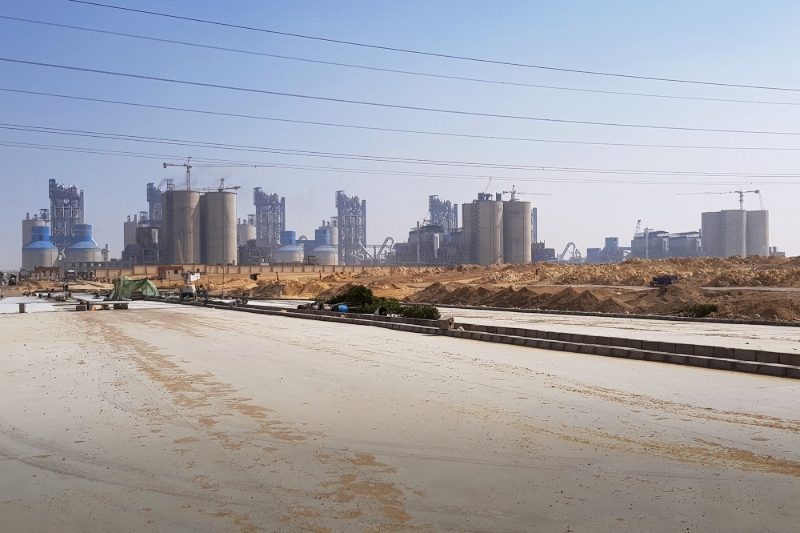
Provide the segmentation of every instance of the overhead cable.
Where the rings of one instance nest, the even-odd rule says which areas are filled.
[[[798,136],[800,132],[785,132],[753,130],[721,129],[623,123],[564,119],[468,111],[395,104],[293,93],[184,80],[80,67],[0,57],[2,62],[112,76],[192,86],[294,98],[298,99],[374,107],[454,115],[555,123],[643,129],[743,134]]]
[[[84,0],[67,0],[73,3],[137,13],[224,27],[329,43],[401,53],[486,64],[491,64],[515,67],[607,77],[686,84],[794,92],[800,92],[799,88],[762,85],[736,84],[724,82],[638,75],[559,67],[489,59],[382,45],[373,44],[281,31],[178,15],[106,4]]]
[[[78,26],[6,16],[0,15],[0,19],[82,31],[113,36],[227,52],[307,63],[420,77],[515,87],[533,88],[605,95],[643,97],[675,100],[774,105],[800,106],[800,102],[775,101],[689,96],[579,88],[553,85],[536,84],[439,74],[337,62],[276,54],[183,41]]]

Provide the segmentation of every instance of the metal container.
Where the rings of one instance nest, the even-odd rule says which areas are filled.
[[[511,264],[523,264],[531,262],[531,213],[532,207],[530,202],[518,201],[505,201],[503,207],[503,243],[504,263]]]
[[[304,249],[302,245],[294,244],[283,245],[273,252],[272,259],[273,263],[302,263],[304,259]]]
[[[162,231],[159,235],[160,243],[164,262],[168,264],[201,264],[201,224],[200,193],[196,191],[182,190],[168,190],[162,194],[162,206],[163,212]]]
[[[224,191],[207,192],[201,199],[201,260],[203,264],[214,265],[220,264],[224,265],[236,264],[237,260],[236,193]]]
[[[73,235],[75,243],[68,247],[65,253],[66,263],[99,263],[103,261],[103,254],[101,249],[93,239],[92,234],[92,226],[88,224],[75,224],[73,227]]]
[[[257,239],[257,235],[256,226],[248,223],[241,223],[241,222],[237,224],[237,240],[238,244],[243,245],[247,244],[249,241]]]
[[[32,272],[37,267],[53,267],[58,257],[58,248],[50,242],[50,228],[47,226],[35,226],[31,228],[31,241],[22,250],[22,269]]]
[[[313,249],[313,254],[316,258],[316,264],[321,265],[338,265],[338,249],[328,245],[321,245],[323,246],[318,246]]]
[[[127,248],[128,246],[136,244],[136,235],[138,224],[137,217],[135,214],[132,220],[130,216],[128,216],[128,220],[124,222],[123,233],[124,240],[123,241],[123,248]]]
[[[22,247],[27,246],[32,240],[32,229],[35,227],[40,227],[47,226],[47,221],[43,219],[35,218],[27,218],[22,220]]]
[[[746,252],[748,256],[753,255],[757,255],[764,256],[769,255],[769,212],[765,210],[758,210],[756,211],[747,211],[746,220]]]

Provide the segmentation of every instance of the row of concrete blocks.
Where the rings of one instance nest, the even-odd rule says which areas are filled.
[[[778,363],[769,363],[711,356],[692,355],[631,348],[621,346],[599,345],[498,334],[457,330],[444,331],[444,335],[480,341],[500,343],[557,351],[565,351],[586,354],[687,365],[715,369],[754,373],[800,379],[800,366]]]
[[[556,351],[564,351],[585,354],[694,366],[713,369],[734,371],[800,379],[800,366],[777,363],[769,363],[711,356],[693,355],[611,345],[591,344],[567,341],[553,340],[508,334],[466,330],[463,326],[475,326],[467,324],[458,324],[455,329],[442,329],[438,327],[423,326],[395,321],[383,321],[370,318],[357,318],[343,314],[321,314],[299,313],[294,310],[275,310],[256,307],[236,307],[208,304],[207,307],[222,309],[233,309],[245,312],[359,325],[374,326],[401,331],[433,335],[445,335],[450,337],[505,344]],[[189,305],[203,305],[198,303]],[[534,330],[520,330],[528,332]]]
[[[579,316],[587,316],[609,318],[643,319],[650,320],[689,322],[719,323],[732,324],[761,325],[788,327],[800,327],[800,323],[796,322],[742,319],[708,318],[686,317],[663,315],[609,313],[582,311],[568,311],[537,309],[512,308],[460,305],[453,305],[431,304],[441,308],[470,309],[484,311],[494,311],[556,315]]]
[[[455,325],[471,332],[480,332],[494,334],[508,335],[583,344],[630,348],[640,350],[746,361],[753,361],[761,363],[773,363],[800,366],[800,354],[784,353],[760,350],[755,350],[679,343],[648,341],[627,338],[609,337],[548,331],[542,331],[519,328],[500,327],[468,324],[457,324]]]

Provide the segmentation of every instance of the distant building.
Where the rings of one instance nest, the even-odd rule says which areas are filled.
[[[709,257],[727,257],[737,255],[743,257],[751,255],[769,255],[770,251],[769,242],[769,212],[765,210],[747,211],[741,209],[702,213],[702,243],[703,255]]]

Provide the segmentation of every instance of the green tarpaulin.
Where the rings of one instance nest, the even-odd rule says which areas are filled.
[[[145,297],[159,297],[159,292],[155,285],[147,278],[137,279],[131,279],[125,275],[114,279],[113,284],[114,288],[107,300],[124,300],[131,299],[132,295],[136,294]]]

